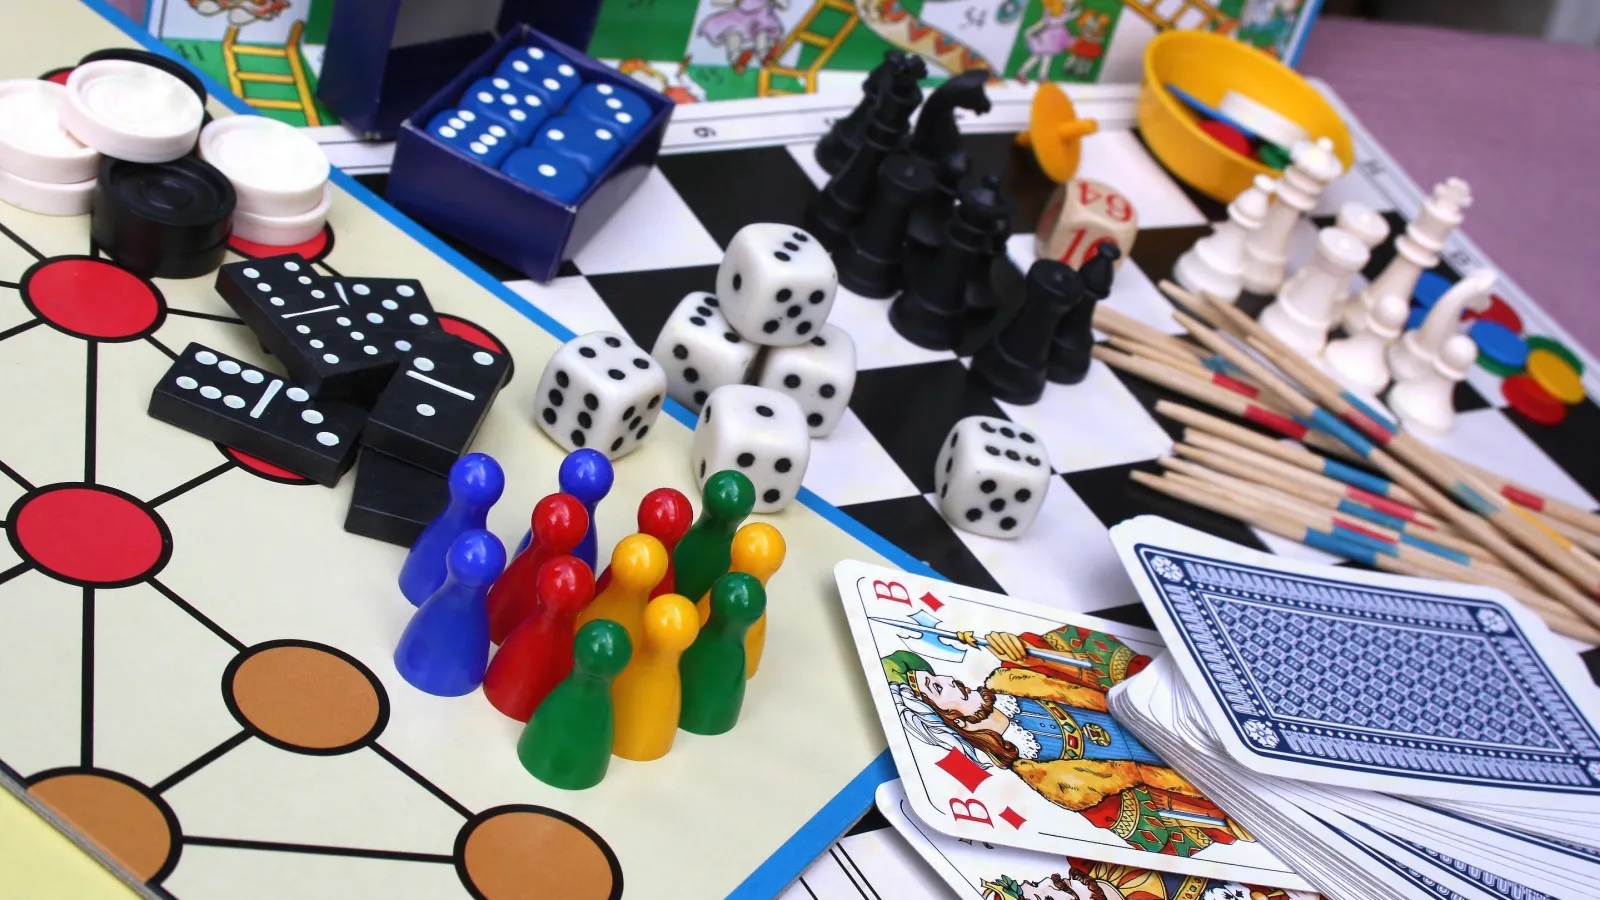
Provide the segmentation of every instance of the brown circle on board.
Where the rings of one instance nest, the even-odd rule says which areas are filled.
[[[487,810],[469,822],[458,839],[456,853],[458,871],[469,890],[481,900],[614,900],[622,895],[622,874],[615,855],[601,837],[582,822],[557,811],[541,807],[517,805]]]
[[[29,793],[84,837],[93,842],[109,857],[141,881],[149,882],[164,874],[175,859],[177,845],[176,824],[169,811],[144,788],[120,776],[99,771],[69,770],[56,773],[45,773],[29,784]]]
[[[224,695],[230,709],[245,728],[276,746],[296,752],[325,755],[352,751],[374,739],[387,721],[388,707],[386,696],[372,673],[351,656],[324,645],[298,641],[276,641],[249,648],[233,661],[224,676]]]

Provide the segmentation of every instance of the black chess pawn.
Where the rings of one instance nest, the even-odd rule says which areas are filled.
[[[814,157],[823,170],[832,175],[841,169],[864,140],[867,124],[880,97],[883,86],[890,80],[891,72],[905,64],[906,54],[898,49],[885,50],[883,61],[871,70],[862,83],[863,98],[849,114],[835,122],[815,148]]]
[[[935,254],[942,239],[944,228],[955,202],[959,186],[969,176],[970,160],[964,151],[959,150],[942,158],[936,165],[937,182],[934,189],[914,208],[907,228],[908,256],[925,262]]]
[[[1022,405],[1037,403],[1047,382],[1047,371],[1054,335],[1063,316],[1084,300],[1085,288],[1080,275],[1062,262],[1043,258],[1031,265],[1025,280],[1023,305],[1017,315],[988,343],[974,355],[970,371],[973,378],[997,400]]]
[[[968,178],[960,194],[960,198],[947,223],[938,252],[932,259],[909,270],[905,290],[891,305],[889,319],[896,331],[911,342],[927,349],[948,350],[957,346],[964,330],[965,294],[972,267],[978,258],[986,253],[997,221],[1010,214],[1011,203],[1000,190],[997,176]]]
[[[1076,384],[1085,378],[1090,367],[1093,345],[1093,315],[1096,304],[1110,295],[1115,264],[1121,255],[1120,249],[1110,241],[1100,243],[1092,256],[1081,265],[1078,272],[1083,284],[1083,299],[1064,316],[1059,323],[1050,346],[1047,376],[1050,381],[1065,384]]]
[[[891,155],[880,167],[876,187],[867,213],[851,232],[848,241],[833,254],[840,285],[860,296],[878,299],[888,298],[901,289],[906,225],[913,206],[935,186],[935,175],[926,163],[906,154]]]
[[[909,152],[923,160],[935,164],[952,154],[963,150],[960,131],[955,119],[955,109],[960,108],[982,115],[992,108],[984,89],[985,83],[994,76],[989,71],[980,69],[965,72],[949,79],[933,91],[924,103],[909,144]]]
[[[844,165],[830,180],[807,210],[806,227],[829,251],[838,248],[865,213],[881,163],[899,148],[909,129],[910,117],[922,99],[918,83],[926,74],[926,64],[918,57],[907,57],[891,69],[867,124],[863,142]]]
[[[1006,259],[1007,241],[1011,235],[1014,212],[1008,205],[1005,215],[996,221],[994,231],[989,235],[986,252],[974,262],[964,293],[966,326],[969,332],[986,328],[994,321],[999,310],[1000,298],[992,285],[992,276],[996,265]]]

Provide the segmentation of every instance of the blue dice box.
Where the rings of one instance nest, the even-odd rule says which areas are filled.
[[[543,283],[556,276],[563,260],[569,258],[611,218],[646,177],[657,156],[674,106],[668,98],[526,25],[510,31],[402,123],[385,197],[395,206],[430,227],[450,235]],[[653,115],[595,175],[589,187],[569,206],[494,168],[477,163],[429,135],[427,125],[441,111],[457,107],[462,92],[477,79],[491,75],[506,53],[528,44],[557,54],[576,68],[585,83],[606,82],[645,101]]]
[[[525,24],[574,48],[586,48],[596,25],[602,0],[340,0],[334,5],[318,88],[318,99],[352,131],[368,139],[392,139],[403,121],[503,36]]]

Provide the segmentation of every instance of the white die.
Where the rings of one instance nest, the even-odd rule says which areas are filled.
[[[599,331],[578,336],[560,347],[546,366],[537,389],[535,419],[549,437],[569,452],[580,447],[593,447],[614,460],[632,451],[644,440],[656,419],[666,392],[666,375],[660,366],[631,341],[614,333]]]
[[[809,461],[810,437],[799,405],[787,395],[756,386],[730,385],[712,392],[697,422],[690,456],[693,474],[702,488],[709,477],[721,470],[736,470],[746,475],[756,488],[755,513],[777,512],[795,500]]]
[[[835,429],[848,405],[856,379],[856,349],[849,334],[836,326],[824,324],[817,335],[802,345],[770,349],[758,385],[789,395],[800,405],[812,438],[826,437]]]
[[[717,298],[709,293],[697,292],[686,295],[669,316],[650,353],[666,372],[668,393],[671,397],[692,410],[698,411],[712,391],[725,385],[743,383],[761,348],[739,336],[729,325],[720,310]]]
[[[941,512],[952,525],[970,532],[997,538],[1013,538],[1022,534],[1036,518],[1052,479],[1052,471],[1042,443],[1036,436],[1006,419],[972,416],[959,420],[946,437],[936,461],[935,487]]]
[[[716,295],[722,302],[723,313],[735,331],[750,341],[767,346],[795,346],[816,335],[831,311],[838,282],[837,271],[828,253],[813,236],[794,226],[775,223],[758,223],[745,226],[731,239],[717,274]]]

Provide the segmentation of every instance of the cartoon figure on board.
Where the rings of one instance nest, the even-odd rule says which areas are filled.
[[[1271,52],[1275,56],[1282,57],[1295,30],[1303,0],[1247,0],[1238,20],[1238,38],[1242,41]]]
[[[1019,880],[1004,875],[981,882],[985,900],[1314,900],[1314,895],[1277,888],[1264,888],[1233,882],[1219,882],[1197,876],[1179,875],[1080,859],[1068,858],[1070,868],[1033,881]]]
[[[894,651],[882,660],[901,724],[912,739],[935,747],[959,752],[983,768],[1009,770],[1048,802],[1080,814],[1097,827],[1108,830],[1139,850],[1188,858],[1214,843],[1254,840],[1196,788],[1144,746],[1111,716],[1105,696],[1111,687],[1145,668],[1151,661],[1111,635],[1066,625],[1044,635],[991,632],[982,642],[961,631],[962,642],[973,648],[986,647],[999,661],[980,687],[970,688],[952,675],[940,675],[925,657],[909,650]],[[1034,649],[1083,661],[1083,666],[1064,665],[1033,654]]]
[[[1111,25],[1111,17],[1106,13],[1086,9],[1077,20],[1077,34],[1069,50],[1069,55],[1064,65],[1064,73],[1074,75],[1087,79],[1103,54]]]
[[[775,10],[788,9],[788,0],[710,0],[711,5],[723,9],[706,17],[696,30],[696,34],[721,47],[726,52],[730,67],[737,73],[742,74],[754,58],[764,59],[784,33],[784,28]]]
[[[1075,41],[1068,24],[1081,10],[1076,0],[1042,0],[1043,8],[1041,18],[1024,32],[1024,37],[1030,55],[1017,70],[1016,77],[1020,80],[1027,80],[1031,69],[1033,78],[1040,81],[1049,80],[1051,66],[1056,56],[1067,51]]]
[[[240,27],[259,21],[269,21],[275,19],[292,6],[289,0],[188,0],[190,7],[198,14],[204,16],[225,15],[229,26]]]
[[[685,57],[680,64],[676,75],[671,79],[644,59],[636,58],[621,60],[617,66],[619,73],[627,76],[644,85],[665,95],[676,104],[687,104],[706,101],[706,91],[688,76],[689,57]]]

